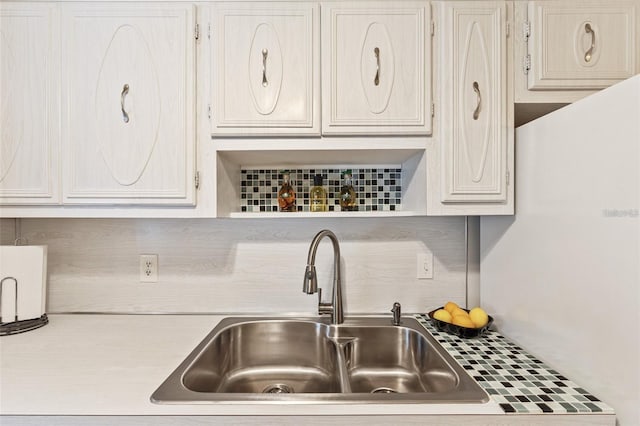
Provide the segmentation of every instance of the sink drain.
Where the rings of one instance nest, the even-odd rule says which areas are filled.
[[[371,391],[371,393],[380,393],[387,394],[394,393],[398,393],[397,391],[391,388],[385,387],[380,387]]]
[[[294,393],[293,389],[289,386],[285,384],[273,384],[275,385],[270,385],[263,389],[262,393],[270,393],[285,394]]]

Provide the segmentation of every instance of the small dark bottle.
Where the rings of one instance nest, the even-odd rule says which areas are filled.
[[[295,192],[290,182],[290,172],[286,171],[283,174],[283,182],[281,187],[278,193],[278,200],[279,210],[282,212],[296,212],[296,197]]]

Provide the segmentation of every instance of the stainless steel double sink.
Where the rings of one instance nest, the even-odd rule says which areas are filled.
[[[152,395],[152,402],[177,404],[230,402],[379,403],[482,403],[488,401],[488,396],[481,388],[414,318],[403,318],[400,326],[392,325],[389,318],[362,317],[346,319],[341,325],[330,325],[319,319],[247,318],[227,318],[221,321]]]

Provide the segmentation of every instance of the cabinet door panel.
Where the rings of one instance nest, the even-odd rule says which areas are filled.
[[[449,60],[443,60],[443,76],[444,98],[442,152],[443,156],[443,175],[442,202],[506,202],[507,146],[508,140],[506,114],[507,109],[506,82],[506,36],[504,31],[506,11],[504,3],[481,2],[473,3],[453,2],[444,6],[444,29],[442,51]]]
[[[366,133],[389,134],[427,134],[431,132],[431,76],[430,67],[431,53],[429,28],[431,20],[429,7],[424,4],[409,2],[398,2],[393,4],[381,3],[342,3],[330,4],[323,8],[323,134],[353,134]]]
[[[379,22],[372,22],[367,29],[360,54],[360,83],[365,96],[366,103],[365,107],[370,113],[377,114],[383,113],[387,110],[394,85],[395,75],[395,66],[394,51],[387,26]],[[347,82],[338,80],[343,84]],[[411,111],[404,111],[405,114]],[[344,74],[348,74],[347,69]]]
[[[530,90],[579,89],[600,89],[632,76],[637,72],[638,48],[635,37],[639,4],[635,2],[560,2],[536,1],[529,4],[528,14],[530,22],[529,51],[531,58],[531,68],[528,75],[528,86]]]
[[[212,133],[222,135],[319,134],[319,73],[316,69],[319,64],[319,9],[317,5],[306,3],[281,3],[265,5],[265,3],[221,3],[214,6],[213,13],[212,67],[214,80],[212,97],[214,108],[212,120]]]
[[[492,80],[490,70],[491,59],[488,47],[484,41],[487,37],[486,30],[479,21],[475,20],[465,23],[467,30],[461,47],[465,50],[459,53],[462,60],[459,80],[456,87],[457,91],[456,98],[458,102],[456,113],[460,121],[459,134],[460,148],[463,153],[464,159],[465,180],[477,183],[481,181],[487,165],[489,150],[491,145],[492,128],[497,124],[496,120],[499,116],[499,110],[496,110],[496,99],[491,98],[494,93],[500,94],[493,85],[500,83]]]
[[[119,185],[128,186],[136,183],[141,177],[155,148],[160,121],[160,85],[151,54],[143,35],[132,25],[123,25],[116,30],[103,58],[97,80],[96,97],[95,101],[98,148],[106,166],[114,179]],[[150,70],[143,73],[138,70]]]
[[[194,88],[194,10],[192,5],[135,4],[64,6],[63,19],[64,96],[64,131],[66,147],[65,203],[152,204],[194,204],[194,198],[195,109]]]
[[[0,204],[49,204],[59,202],[58,178],[59,122],[59,102],[58,89],[59,64],[56,58],[56,41],[58,37],[54,6],[45,4],[4,3],[0,4],[0,124]]]
[[[283,58],[282,51],[277,33],[271,25],[262,22],[257,28],[253,38],[249,54],[249,83],[253,102],[258,113],[264,116],[272,113],[278,104],[283,74]]]

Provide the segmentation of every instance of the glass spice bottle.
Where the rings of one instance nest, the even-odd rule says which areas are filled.
[[[296,211],[296,197],[295,192],[290,182],[290,171],[283,171],[283,182],[277,196],[279,208],[280,212],[292,212]]]
[[[310,189],[309,195],[310,201],[310,212],[323,212],[327,211],[327,192],[323,186],[323,178],[320,174],[314,176],[313,180],[315,185]]]
[[[357,210],[356,192],[353,187],[352,178],[352,170],[347,170],[342,173],[343,180],[343,184],[340,191],[340,196],[339,200],[340,206],[342,211],[352,211]]]

